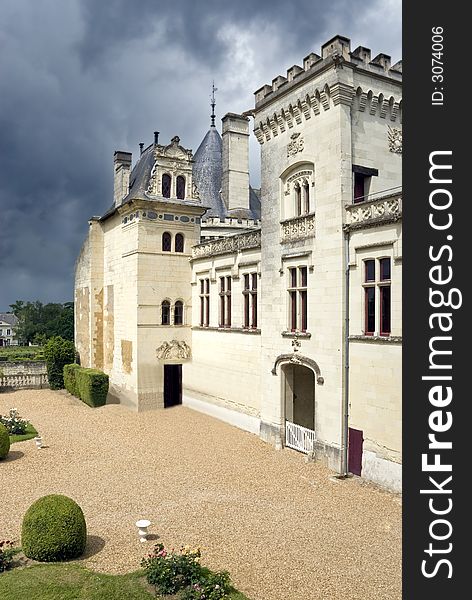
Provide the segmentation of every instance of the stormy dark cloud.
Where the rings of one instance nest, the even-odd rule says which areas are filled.
[[[17,299],[65,302],[72,299],[74,262],[86,233],[88,217],[103,213],[111,203],[113,151],[118,148],[133,151],[136,157],[139,142],[151,143],[154,129],[161,131],[161,141],[178,134],[186,147],[196,148],[209,127],[209,94],[213,78],[217,87],[217,114],[247,110],[253,105],[253,91],[290,67],[338,32],[351,38],[353,46],[370,46],[374,53],[384,52],[400,59],[401,21],[401,0],[295,0],[288,2],[241,0],[226,3],[221,0],[67,0],[3,0],[0,36],[0,312]],[[251,182],[258,186],[258,144],[251,141]]]

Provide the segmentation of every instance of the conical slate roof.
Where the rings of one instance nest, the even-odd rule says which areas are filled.
[[[220,193],[222,181],[222,139],[219,133],[215,127],[211,127],[198,148],[194,156],[193,176],[199,192],[201,202],[203,206],[209,207],[209,209],[204,217],[212,216],[224,218],[226,213],[226,209]]]

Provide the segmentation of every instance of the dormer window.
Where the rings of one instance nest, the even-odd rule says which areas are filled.
[[[163,174],[162,179],[162,196],[165,198],[170,198],[171,196],[171,179],[170,175],[166,173],[167,174]]]
[[[183,200],[185,197],[185,179],[183,176],[179,175],[177,178],[176,183],[176,188],[177,198]]]

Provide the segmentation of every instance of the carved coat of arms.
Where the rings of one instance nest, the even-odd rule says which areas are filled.
[[[301,133],[293,133],[291,136],[291,142],[287,146],[287,157],[295,155],[299,152],[302,152],[304,148],[304,138],[300,137]]]
[[[395,153],[402,154],[402,130],[397,128],[391,128],[389,125],[388,130],[388,143],[390,152]]]
[[[164,341],[157,349],[156,352],[156,356],[159,360],[168,359],[186,359],[190,358],[191,350],[187,343],[183,341],[172,340],[171,342]]]

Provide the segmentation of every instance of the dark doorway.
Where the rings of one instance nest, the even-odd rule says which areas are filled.
[[[359,476],[361,475],[362,465],[363,439],[363,432],[360,430],[349,428],[348,462],[348,468],[349,472]]]
[[[182,403],[182,364],[176,364],[174,365],[164,365],[164,408],[178,405]]]

